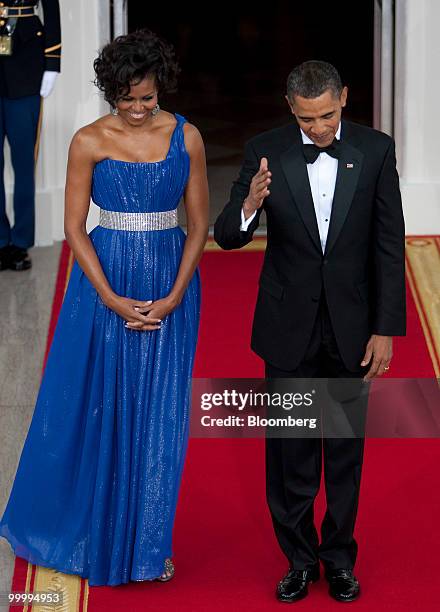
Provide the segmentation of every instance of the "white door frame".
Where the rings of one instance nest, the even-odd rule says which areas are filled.
[[[123,35],[127,33],[128,26],[127,17],[127,0],[113,0],[113,35],[115,39],[118,36]]]
[[[394,46],[395,35],[394,16],[394,0],[374,0],[374,73],[373,126],[387,133],[392,136],[394,132]]]

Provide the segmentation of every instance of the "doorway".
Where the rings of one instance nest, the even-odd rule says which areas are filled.
[[[284,96],[287,76],[293,66],[308,59],[318,59],[328,61],[337,67],[344,83],[349,86],[349,98],[344,117],[368,125],[373,125],[374,85],[374,0],[355,3],[351,1],[300,3],[284,0],[273,1],[264,11],[255,11],[255,2],[225,0],[221,3],[146,4],[127,0],[127,28],[129,32],[146,26],[174,44],[182,70],[178,92],[167,96],[162,102],[167,110],[179,112],[200,129],[206,146],[211,192],[211,223],[227,201],[231,183],[235,179],[241,163],[244,142],[256,134],[292,121]]]

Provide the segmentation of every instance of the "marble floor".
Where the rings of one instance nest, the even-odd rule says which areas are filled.
[[[26,434],[30,423],[39,386],[56,279],[61,241],[49,247],[34,247],[29,252],[34,265],[30,270],[19,272],[7,270],[0,272],[0,366],[0,513],[2,514],[7,501]],[[0,538],[0,592],[9,591],[14,565],[14,556],[8,543],[4,538]],[[0,610],[6,612],[9,607],[0,605]]]

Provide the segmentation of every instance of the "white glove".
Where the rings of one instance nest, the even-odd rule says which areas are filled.
[[[58,76],[58,72],[54,71],[45,71],[42,78],[41,86],[40,91],[40,95],[44,98],[50,95],[53,90],[57,76]]]

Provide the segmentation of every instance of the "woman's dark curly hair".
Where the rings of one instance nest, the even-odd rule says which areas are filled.
[[[128,94],[131,85],[136,84],[146,77],[155,77],[156,84],[160,93],[175,91],[177,84],[177,76],[180,71],[175,55],[173,46],[162,39],[148,29],[139,29],[127,35],[120,36],[103,47],[93,64],[96,76],[94,83],[104,94],[105,100],[114,107],[119,98]]]

